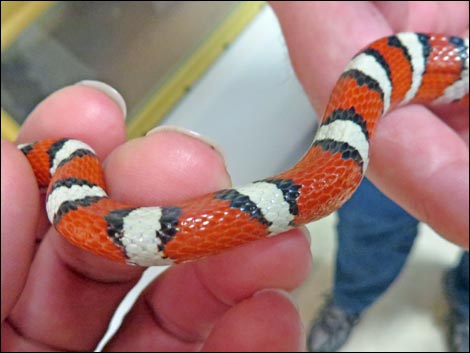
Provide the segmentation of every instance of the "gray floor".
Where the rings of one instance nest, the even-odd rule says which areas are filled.
[[[214,139],[225,154],[228,167],[233,177],[234,184],[245,183],[271,175],[293,165],[306,150],[311,142],[315,125],[314,114],[292,70],[285,45],[277,22],[271,10],[266,7],[255,20],[227,50],[217,62],[168,116],[164,124],[178,125],[195,130]],[[429,228],[423,226],[406,268],[398,280],[386,294],[364,317],[344,351],[446,351],[443,331],[443,317],[446,310],[440,284],[442,272],[456,261],[458,249],[433,233]],[[331,285],[335,246],[334,215],[311,225],[314,269],[306,283],[293,294],[299,304],[302,318],[307,327]],[[116,315],[116,321],[112,324],[114,328],[135,297],[135,293],[147,282],[156,276],[161,270],[153,268],[148,270],[139,286],[127,299]]]
[[[447,352],[445,342],[445,328],[444,321],[447,309],[442,291],[441,282],[443,272],[455,264],[460,253],[459,249],[436,234],[429,227],[422,225],[414,247],[404,270],[392,286],[374,306],[366,313],[354,332],[349,342],[343,347],[342,351],[387,352]],[[293,294],[300,306],[300,311],[304,324],[308,328],[312,319],[322,303],[325,294],[330,290],[334,268],[334,258],[336,246],[334,229],[335,215],[309,225],[312,238],[311,248],[314,261],[314,268],[307,282]]]

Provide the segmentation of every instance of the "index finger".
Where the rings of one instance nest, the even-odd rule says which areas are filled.
[[[25,143],[53,137],[62,137],[75,138],[92,145],[100,159],[104,159],[113,149],[124,142],[126,138],[125,121],[126,108],[122,97],[111,87],[98,81],[83,81],[78,84],[64,88],[53,93],[35,108],[24,123],[17,138],[17,143]]]

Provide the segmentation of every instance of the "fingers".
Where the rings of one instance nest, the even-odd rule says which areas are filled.
[[[17,143],[24,143],[54,137],[67,137],[79,139],[93,146],[99,157],[103,159],[117,146],[125,141],[124,111],[125,107],[118,103],[122,98],[114,98],[117,93],[109,92],[113,88],[101,85],[101,90],[82,84],[77,84],[57,91],[48,97],[33,110],[19,132]]]
[[[24,156],[11,145],[2,142],[2,170],[2,206],[2,238],[2,267],[2,300],[2,320],[17,299],[27,277],[35,243],[35,237],[42,238],[38,232],[38,228],[43,232],[47,227],[45,213],[42,208],[43,202],[39,203],[37,186],[29,166]],[[66,136],[80,138],[87,141],[97,138],[102,132],[107,132],[108,138],[100,138],[96,148],[99,155],[103,157],[117,145],[123,141],[125,136],[123,111],[112,98],[101,91],[82,85],[75,85],[61,90],[53,94],[36,107],[24,124],[18,136],[18,142],[23,143],[37,140],[48,137]],[[8,289],[3,290],[4,283]],[[6,339],[5,344],[10,340]]]
[[[58,90],[43,101],[32,111],[19,132],[17,143],[25,143],[53,137],[66,137],[79,139],[93,146],[101,161],[118,145],[125,141],[125,127],[124,122],[126,109],[121,96],[112,87],[96,81],[84,81],[84,82]],[[44,208],[41,208],[36,233],[36,239],[42,239],[49,225]],[[43,194],[40,202],[41,206],[46,202]],[[93,82],[99,89],[89,86]]]
[[[166,205],[230,186],[230,177],[227,173],[222,155],[212,146],[198,139],[195,134],[187,135],[176,131],[162,130],[157,133],[153,133],[144,138],[132,140],[114,152],[111,157],[104,163],[108,176],[120,175],[120,177],[107,177],[108,189],[115,199],[141,205]],[[136,180],[140,181],[129,188],[129,180]]]
[[[437,117],[424,107],[412,105],[393,112],[380,121],[371,150],[371,162],[367,174],[384,192],[420,220],[426,222],[438,232],[449,240],[468,249],[469,219],[469,167],[468,148],[463,140]]]
[[[106,330],[110,319],[116,307],[138,278],[142,269],[113,263],[109,261],[87,253],[71,245],[51,231],[43,241],[33,264],[30,277],[20,300],[10,316],[11,322],[27,341],[67,350],[90,350],[94,348]],[[192,181],[181,183],[174,179],[174,198],[178,200],[180,194],[199,194],[201,185],[205,185],[203,192],[230,185],[221,156],[209,146],[197,139],[171,132],[164,132],[136,140],[115,150],[105,161],[105,174],[112,191],[110,195],[114,197],[113,192],[117,193],[116,197],[122,201],[156,205],[160,204],[159,194],[164,198],[170,198],[168,183],[159,182],[183,172],[189,175],[185,167],[191,159],[190,166],[200,168],[191,170]],[[143,164],[137,165],[133,162],[134,158],[139,159]],[[178,147],[177,154],[170,149]],[[21,339],[15,341],[21,346]],[[120,179],[124,179],[125,183],[120,184]],[[150,187],[142,190],[143,185]],[[119,193],[115,190],[119,185]],[[154,181],[148,185],[148,180]],[[209,176],[206,169],[211,171]]]
[[[34,233],[39,207],[39,199],[37,193],[37,187],[32,170],[20,151],[12,144],[2,139],[1,152],[1,204],[2,208],[1,217],[1,256],[2,260],[1,271],[1,295],[2,303],[1,308],[2,322],[17,300],[26,280],[30,264],[32,260],[35,243]]]
[[[391,34],[391,30],[379,10],[369,2],[357,2],[337,1],[329,2],[270,2],[280,22],[294,68],[301,82],[317,112],[323,112],[332,89],[336,81],[348,62],[358,50],[378,38]]]
[[[407,108],[396,113],[401,119],[384,118],[379,125],[373,142],[371,170],[368,174],[375,183],[392,198],[418,218],[428,223],[442,235],[455,242],[468,248],[468,149],[463,141],[468,140],[468,112],[458,115],[466,119],[457,121],[446,114],[446,121],[458,131],[457,135],[425,108]],[[420,30],[443,31],[456,35],[468,28],[468,3],[456,6],[434,2],[375,2],[375,7],[371,3],[334,2],[326,4],[297,3],[293,6],[276,3],[272,4],[279,18],[298,75],[317,110],[322,112],[336,79],[351,56],[368,43],[392,32],[391,25],[395,31],[406,30]],[[448,114],[452,109],[444,109]],[[420,118],[415,114],[424,114]]]
[[[411,31],[430,33],[442,33],[452,35],[458,35],[468,26],[469,16],[469,4],[465,1],[405,1],[398,2],[388,1],[373,1],[374,5],[380,10],[382,14],[387,20],[394,32]]]
[[[105,136],[100,138],[95,148],[102,158],[117,145],[123,142],[125,135],[123,111],[116,101],[102,91],[82,85],[75,85],[63,89],[53,94],[36,107],[24,124],[19,134],[18,142],[28,142],[54,136],[66,136],[80,138],[89,142],[92,138],[97,138],[99,133],[108,132]],[[23,155],[18,151],[4,149],[16,158],[10,167],[2,168],[2,183],[8,179],[3,177],[4,169],[15,182],[8,184],[5,194],[2,190],[2,198],[13,192],[18,199],[18,203],[13,203],[14,197],[10,200],[7,206],[2,209],[2,216],[7,216],[9,220],[13,221],[13,216],[17,217],[13,229],[7,226],[8,222],[2,222],[2,242],[8,238],[2,251],[7,250],[7,256],[2,257],[2,269],[9,270],[14,265],[16,269],[15,279],[22,282],[25,276],[24,262],[29,263],[31,255],[30,250],[34,243],[34,233],[26,240],[22,232],[29,232],[30,225],[42,224],[46,225],[43,199],[38,208],[38,192],[36,183],[31,169]],[[3,335],[2,343],[7,347],[18,347],[25,343],[27,347],[35,344],[34,339],[29,343],[28,332],[23,332],[21,326],[16,327],[14,319],[10,316],[4,325],[9,326],[10,330],[4,331],[12,333]],[[46,283],[59,280],[54,274],[37,265],[37,256],[28,274],[29,281],[36,276],[38,280]],[[24,292],[15,309],[29,304]],[[17,283],[12,288],[14,299],[18,301],[19,292]],[[2,159],[2,163],[9,163],[9,158]],[[10,283],[10,271],[5,278]],[[49,293],[45,293],[45,298],[52,298]],[[40,245],[40,250],[49,247]],[[38,312],[43,310],[42,306],[37,308]],[[43,231],[47,227],[40,226]],[[18,241],[24,242],[19,246]],[[29,185],[34,185],[33,190]],[[2,145],[2,157],[4,151]],[[26,288],[31,287],[27,283]],[[25,203],[25,194],[27,199]]]
[[[240,319],[239,314],[231,316],[235,313],[244,313],[245,300],[250,300],[255,293],[266,288],[281,288],[287,290],[292,290],[301,284],[311,271],[311,256],[307,239],[300,230],[293,230],[285,234],[247,244],[203,260],[170,268],[149,287],[126,318],[122,327],[111,343],[107,346],[106,350],[119,351],[131,349],[167,351],[197,350],[208,337],[219,339],[223,329],[216,331],[221,319],[226,323],[222,325],[242,325],[243,319],[240,323],[230,321]],[[266,304],[264,300],[257,299],[251,304],[263,313]],[[298,325],[298,317],[290,315],[287,320],[293,320],[290,325]],[[142,346],[136,348],[129,342],[141,342]],[[274,330],[280,321],[274,321],[267,324],[273,324]],[[272,307],[273,313],[278,309],[283,312],[285,308]],[[254,336],[246,337],[247,345]],[[291,346],[288,351],[296,349],[299,345]],[[270,350],[268,344],[263,350]],[[273,343],[278,339],[272,337]],[[240,304],[243,308],[237,309]]]
[[[284,352],[303,351],[305,347],[305,337],[298,313],[294,306],[285,292],[277,290],[264,290],[229,310],[215,326],[203,347],[201,351],[212,351],[217,352],[226,351],[249,352],[257,351]]]
[[[124,120],[125,104],[121,103],[122,97],[110,86],[94,81],[86,81],[82,83],[64,88],[50,95],[33,110],[19,132],[17,143],[25,143],[53,137],[67,137],[79,139],[93,146],[101,161],[117,146],[125,141],[125,129]],[[36,234],[36,239],[42,239],[50,225],[45,212],[45,208],[41,206]],[[40,201],[41,205],[45,205],[45,198],[43,193]],[[89,86],[90,82],[95,82],[99,89]]]
[[[453,35],[461,35],[468,27],[468,2],[459,1],[449,2],[428,1],[424,2],[415,1],[405,2],[380,1],[368,2],[346,2],[335,1],[331,2],[270,2],[280,22],[294,68],[317,112],[323,112],[334,84],[350,59],[362,48],[377,39],[401,31],[439,32]]]

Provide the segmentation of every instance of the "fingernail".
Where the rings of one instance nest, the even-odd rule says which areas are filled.
[[[295,306],[298,311],[299,309],[299,305],[296,301],[291,295],[290,293],[282,289],[278,288],[266,288],[256,292],[253,296],[254,297],[258,296],[265,293],[273,292],[282,296],[287,299]]]
[[[125,120],[127,116],[127,107],[124,99],[120,93],[113,87],[103,82],[95,80],[83,80],[75,84],[79,85],[91,87],[96,89],[102,92],[112,99],[120,108],[122,112]]]
[[[225,159],[224,154],[219,146],[211,139],[196,132],[182,127],[170,125],[162,125],[154,128],[150,130],[146,133],[146,136],[159,132],[166,131],[178,132],[196,139],[208,145],[212,149],[216,151],[222,158],[225,164]]]

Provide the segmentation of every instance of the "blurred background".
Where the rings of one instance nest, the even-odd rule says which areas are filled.
[[[58,88],[86,79],[96,79],[109,83],[120,91],[128,105],[128,133],[130,138],[142,135],[160,123],[183,126],[208,136],[216,142],[225,155],[228,168],[236,185],[266,177],[292,166],[308,148],[313,138],[316,126],[315,114],[293,71],[279,25],[271,9],[263,2],[186,1],[118,2],[16,2],[4,1],[2,5],[1,78],[2,136],[13,141],[18,128],[36,104]],[[443,271],[455,264],[459,253],[456,247],[441,238],[426,226],[421,226],[420,234],[404,271],[394,285],[367,313],[342,351],[445,351],[444,315],[447,311],[440,283]],[[304,285],[293,293],[298,302],[302,318],[307,328],[331,287],[336,245],[335,230],[336,215],[308,225],[312,235],[313,271]],[[164,269],[151,267],[119,308],[110,327],[110,333],[115,329],[140,290]]]

